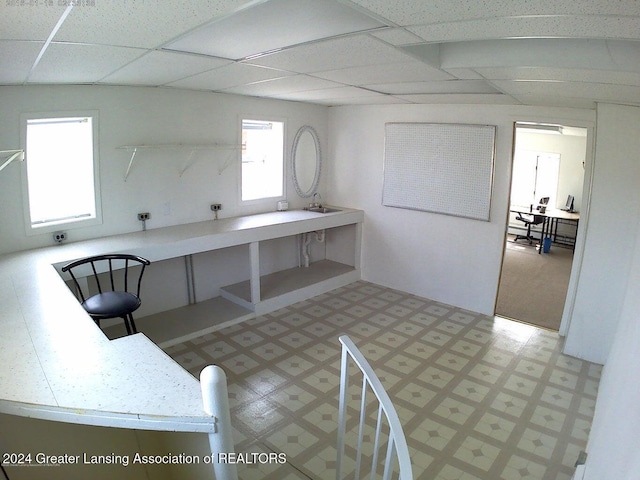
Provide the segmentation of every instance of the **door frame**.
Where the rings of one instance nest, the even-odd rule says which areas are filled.
[[[580,213],[580,219],[576,234],[576,239],[571,271],[560,326],[558,332],[560,336],[566,336],[571,322],[584,255],[584,248],[586,240],[592,189],[595,154],[595,123],[590,121],[578,121],[570,119],[557,119],[553,120],[536,118],[538,119],[522,119],[514,120],[512,124],[512,142],[510,168],[508,178],[508,190],[504,221],[504,231],[500,270],[494,305],[494,316],[495,313],[507,244],[507,235],[509,223],[509,210],[511,194],[513,168],[516,144],[516,129],[519,124],[528,123],[584,128],[587,132],[584,164],[584,174],[582,190],[582,203]]]

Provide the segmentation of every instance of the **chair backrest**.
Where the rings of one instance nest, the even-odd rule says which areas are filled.
[[[381,476],[385,480],[395,478],[402,480],[413,480],[412,470],[407,443],[398,415],[382,384],[365,358],[348,336],[340,336],[339,340],[342,346],[338,430],[338,447],[336,471],[336,480],[342,480],[345,454],[349,381],[350,377],[349,366],[354,363],[359,368],[362,381],[360,392],[359,423],[357,427],[357,443],[355,457],[355,471],[346,478],[360,479],[364,474],[373,479]],[[375,425],[366,422],[371,416],[366,412],[373,407],[377,409]],[[364,443],[365,438],[371,438],[374,444],[366,448]],[[370,456],[372,461],[363,464],[363,456]],[[367,431],[373,431],[373,435],[368,435]],[[372,391],[374,398],[369,395]]]
[[[80,259],[63,266],[61,270],[70,274],[82,303],[89,296],[89,292],[81,287],[78,278],[92,276],[94,279],[98,293],[103,293],[107,288],[114,292],[118,289],[124,291],[129,291],[129,276],[131,267],[137,266],[141,267],[137,275],[137,279],[133,285],[135,285],[135,294],[139,297],[142,277],[146,266],[150,264],[149,260],[138,256],[127,254],[104,254]],[[106,274],[108,271],[108,280],[101,279],[101,274]],[[120,282],[116,282],[116,277],[119,277]],[[121,275],[116,275],[117,272],[121,272]]]

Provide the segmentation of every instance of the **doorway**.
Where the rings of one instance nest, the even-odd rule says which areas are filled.
[[[496,315],[558,331],[561,323],[571,272],[579,215],[582,199],[587,140],[587,128],[524,123],[515,123],[510,205],[504,252],[496,305]],[[543,239],[543,229],[546,225],[547,229]]]

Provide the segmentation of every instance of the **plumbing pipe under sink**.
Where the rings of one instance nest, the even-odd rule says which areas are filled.
[[[311,233],[315,233],[316,239],[319,243],[323,243],[325,239],[325,230],[321,230],[313,232],[306,232],[302,234],[302,255],[304,259],[304,264],[305,268],[308,268],[310,263],[310,255],[309,248],[311,243],[313,239]]]

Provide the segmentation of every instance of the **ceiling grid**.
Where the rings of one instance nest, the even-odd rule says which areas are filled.
[[[136,85],[199,90],[282,99],[326,105],[409,103],[468,103],[540,105],[593,108],[598,101],[640,105],[640,2],[633,0],[542,0],[534,2],[514,2],[510,0],[351,0],[205,0],[187,3],[167,0],[152,2],[89,2],[72,7],[65,18],[65,8],[43,2],[6,1],[0,7],[0,85],[61,84]]]

